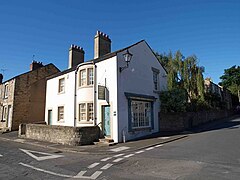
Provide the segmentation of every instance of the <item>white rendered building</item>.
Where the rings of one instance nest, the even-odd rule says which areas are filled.
[[[126,141],[148,135],[159,131],[159,120],[158,115],[160,108],[159,91],[166,90],[167,86],[166,72],[147,43],[143,40],[136,43],[130,46],[111,53],[111,41],[108,36],[98,31],[94,40],[94,59],[84,63],[84,52],[82,48],[72,45],[69,51],[69,68],[66,70],[50,77],[47,81],[45,120],[49,125],[76,126],[93,126],[98,125],[102,129],[102,133],[107,137],[114,140],[115,143]],[[126,54],[131,58],[131,62],[126,62]]]

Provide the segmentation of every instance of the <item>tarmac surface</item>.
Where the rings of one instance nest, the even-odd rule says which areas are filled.
[[[19,137],[18,136],[18,131],[11,131],[13,132],[8,132],[0,133],[0,139],[8,141],[12,141],[14,142],[32,145],[47,148],[54,149],[59,151],[68,152],[74,152],[86,154],[109,154],[114,153],[112,154],[119,152],[116,150],[117,151],[112,150],[115,149],[124,147],[128,147],[129,148],[124,151],[134,151],[143,149],[149,147],[154,146],[159,144],[163,144],[185,138],[189,135],[184,134],[172,135],[168,133],[158,133],[148,137],[148,138],[132,141],[131,141],[124,143],[119,143],[112,146],[104,145],[95,145],[73,146],[65,145],[54,143],[41,141],[30,139]]]

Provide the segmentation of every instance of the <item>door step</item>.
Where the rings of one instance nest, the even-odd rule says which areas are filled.
[[[109,138],[103,138],[98,140],[100,141],[98,142],[93,143],[96,145],[103,146],[112,146],[118,143],[115,143],[113,139]]]

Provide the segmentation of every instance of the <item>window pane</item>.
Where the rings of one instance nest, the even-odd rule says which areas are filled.
[[[85,120],[86,120],[86,104],[85,103],[81,103],[80,105],[79,103],[79,113],[80,111],[79,116],[80,116],[79,119],[80,121]]]
[[[93,103],[88,103],[88,118],[91,122],[93,119],[93,111],[94,113],[93,108]]]
[[[63,78],[61,79],[59,79],[59,87],[58,91],[59,93],[64,92],[65,88],[65,79]]]
[[[150,126],[151,112],[151,102],[139,101],[133,101],[135,100],[131,101],[131,117],[132,127],[135,128],[148,127]]]
[[[58,121],[63,121],[64,119],[64,108],[65,107],[61,106],[59,107],[58,108]]]
[[[153,76],[154,88],[156,90],[158,90],[158,73],[157,72],[153,72]]]
[[[94,80],[93,69],[94,68],[89,68],[88,71],[88,85],[93,85]]]
[[[86,70],[84,69],[80,71],[80,86],[85,86],[86,84]]]
[[[8,97],[8,89],[9,91],[8,85],[5,85],[4,90],[4,96],[5,98]]]

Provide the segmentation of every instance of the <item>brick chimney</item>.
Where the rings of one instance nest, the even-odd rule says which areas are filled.
[[[105,34],[99,31],[98,30],[94,38],[94,59],[95,59],[104,55],[111,52],[111,40],[108,35]]]
[[[84,55],[85,53],[82,47],[77,46],[72,44],[69,50],[69,68],[71,68],[77,66],[79,64],[84,62]]]
[[[43,66],[42,62],[32,61],[32,63],[30,65],[30,71],[33,71],[41,67],[43,67]]]
[[[2,84],[3,80],[3,74],[0,73],[0,84]]]

